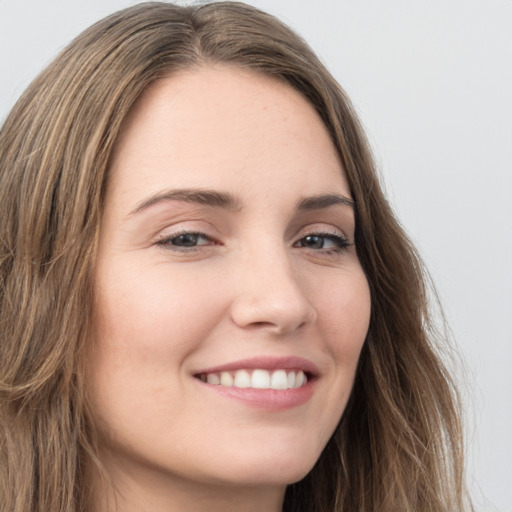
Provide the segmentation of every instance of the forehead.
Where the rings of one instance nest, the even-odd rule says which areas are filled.
[[[350,195],[338,156],[327,130],[314,108],[299,92],[280,80],[252,71],[224,66],[213,66],[176,73],[153,84],[141,97],[126,120],[114,153],[111,182],[116,190],[128,194],[150,192],[163,187],[200,187],[232,189],[240,193],[255,191],[263,187],[270,193],[274,187],[282,187],[287,182],[298,187],[314,188],[313,193],[324,193],[336,188],[338,192]]]

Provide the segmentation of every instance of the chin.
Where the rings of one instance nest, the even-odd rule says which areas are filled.
[[[301,480],[309,473],[316,463],[320,455],[319,450],[308,450],[304,444],[290,448],[274,450],[256,449],[257,454],[251,451],[234,455],[230,458],[226,457],[223,461],[226,465],[224,475],[222,479],[236,485],[273,485],[280,486],[292,484]]]

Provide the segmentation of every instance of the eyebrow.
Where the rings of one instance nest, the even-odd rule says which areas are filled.
[[[323,194],[321,195],[313,196],[304,198],[300,200],[297,206],[297,210],[306,210],[304,211],[317,210],[327,208],[331,206],[338,205],[345,205],[355,209],[355,202],[351,199],[340,194]]]
[[[234,196],[230,194],[213,190],[201,189],[178,189],[155,194],[139,203],[136,207],[129,215],[136,214],[158,203],[171,200],[188,202],[190,203],[232,210],[240,210],[242,206],[241,202]]]
[[[179,201],[231,210],[238,210],[242,209],[242,202],[236,197],[229,193],[205,189],[179,189],[166,191],[153,195],[139,203],[129,214],[132,215],[139,213],[158,203],[171,200]],[[322,194],[314,196],[302,198],[297,204],[297,210],[302,211],[308,211],[324,209],[336,205],[346,205],[354,209],[355,205],[354,201],[340,194]]]

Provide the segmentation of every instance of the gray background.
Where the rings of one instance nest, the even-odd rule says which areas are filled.
[[[512,202],[512,0],[250,0],[252,4],[278,15],[308,40],[352,98],[367,129],[392,202],[408,232],[419,247],[435,281],[454,336],[467,366],[464,393],[467,405],[469,450],[469,480],[477,511],[512,511]],[[129,0],[27,0],[0,0],[0,119],[4,118],[20,93],[40,69],[81,30],[110,12],[137,3]]]

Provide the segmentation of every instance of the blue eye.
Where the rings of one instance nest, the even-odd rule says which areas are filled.
[[[312,250],[336,253],[344,250],[352,244],[344,237],[339,235],[324,233],[313,233],[305,236],[298,240],[293,246]],[[207,235],[197,232],[184,232],[161,239],[156,244],[176,251],[184,251],[193,250],[202,246],[215,245],[215,242]]]
[[[185,233],[174,238],[170,240],[171,244],[182,247],[193,247],[199,245],[203,245],[199,243],[200,239],[204,239],[204,236],[197,233]]]
[[[296,242],[295,246],[316,250],[330,250],[339,251],[347,248],[350,244],[348,240],[342,236],[330,234],[311,234],[302,238]]]
[[[208,245],[212,243],[211,239],[206,235],[200,233],[194,232],[185,232],[174,236],[168,237],[157,242],[157,244],[162,246],[169,247],[169,246],[174,247],[178,250],[183,249],[194,248],[199,246]]]

